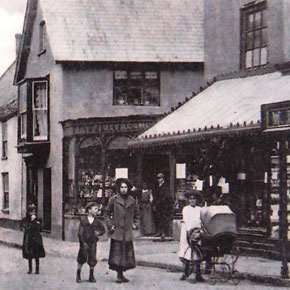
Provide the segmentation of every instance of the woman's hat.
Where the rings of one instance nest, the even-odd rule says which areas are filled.
[[[88,210],[95,206],[97,206],[99,205],[95,202],[90,202],[86,205],[85,210],[87,213],[88,211]]]
[[[123,182],[124,183],[127,185],[127,186],[129,190],[131,190],[133,186],[132,182],[128,179],[126,178],[118,178],[115,183],[118,190]]]

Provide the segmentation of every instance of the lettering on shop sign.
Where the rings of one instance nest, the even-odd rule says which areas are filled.
[[[140,122],[138,123],[126,123],[106,124],[98,124],[88,125],[78,126],[74,127],[74,134],[77,135],[94,134],[108,132],[121,132],[136,131],[140,131],[150,127],[151,123],[149,122]]]
[[[269,128],[290,127],[290,101],[285,101],[287,102],[282,102],[270,104],[262,105],[261,110],[262,108],[262,122],[265,129]]]

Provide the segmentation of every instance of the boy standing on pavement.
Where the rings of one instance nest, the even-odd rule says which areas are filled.
[[[80,223],[79,228],[78,236],[80,245],[78,254],[77,259],[78,264],[77,269],[76,282],[79,283],[81,282],[81,269],[83,264],[87,262],[90,267],[90,271],[89,280],[91,282],[96,282],[94,275],[94,268],[97,263],[96,255],[97,253],[97,243],[100,238],[97,238],[105,233],[105,228],[101,222],[97,217],[98,207],[97,203],[93,202],[89,202],[86,207],[86,212],[88,213],[87,217],[83,218]]]

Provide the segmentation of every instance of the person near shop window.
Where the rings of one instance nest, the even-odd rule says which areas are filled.
[[[183,208],[182,214],[183,218],[182,223],[180,238],[179,251],[179,258],[183,264],[184,268],[184,272],[179,280],[184,280],[190,276],[191,272],[190,266],[193,261],[196,267],[196,280],[200,282],[205,281],[201,275],[201,266],[200,268],[201,258],[200,251],[198,251],[198,247],[200,243],[201,227],[201,222],[200,215],[201,207],[199,206],[202,202],[202,196],[197,190],[191,190],[186,193],[186,197],[189,204]],[[196,248],[192,248],[187,241],[190,235],[191,239],[194,234],[196,237]]]
[[[163,173],[158,173],[157,178],[158,184],[154,192],[152,205],[154,210],[154,219],[156,230],[156,234],[153,236],[160,236],[162,241],[164,241],[165,237],[169,236],[170,228],[170,223],[172,219],[173,210],[174,206],[174,201],[170,193],[169,187],[167,185],[165,181]]]
[[[78,283],[82,282],[81,277],[81,271],[83,263],[88,263],[90,268],[89,281],[94,283],[96,280],[94,276],[94,268],[97,263],[96,252],[97,254],[97,244],[99,237],[105,233],[105,228],[102,223],[97,217],[97,214],[99,210],[99,205],[95,202],[89,202],[86,206],[86,210],[87,216],[81,220],[79,227],[78,238],[79,236],[79,249],[77,259],[77,263],[78,263],[77,267],[76,282]]]
[[[117,283],[125,283],[130,281],[124,277],[123,272],[136,267],[133,240],[133,230],[137,230],[137,222],[138,212],[135,199],[130,194],[132,184],[127,178],[120,178],[116,180],[117,195],[111,197],[108,203],[106,214],[109,219],[108,222],[108,228],[111,235],[111,240],[108,265],[110,269],[117,272]]]
[[[141,233],[146,236],[150,235],[150,234],[154,233],[154,226],[152,212],[152,200],[153,202],[152,190],[148,189],[147,183],[144,182],[142,188],[139,198],[140,212],[140,221]]]

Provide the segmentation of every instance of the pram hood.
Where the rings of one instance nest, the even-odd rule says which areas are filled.
[[[207,234],[211,237],[215,237],[219,235],[231,235],[235,236],[237,233],[236,219],[235,215],[228,206],[211,206],[207,207],[203,207],[200,213],[201,223],[202,227],[206,234]]]

